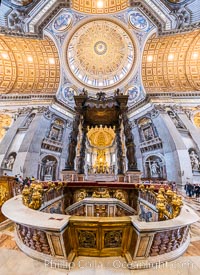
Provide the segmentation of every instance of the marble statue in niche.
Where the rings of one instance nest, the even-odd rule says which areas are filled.
[[[150,168],[151,176],[154,177],[159,177],[160,173],[160,168],[159,164],[155,161],[154,161],[150,164]]]
[[[23,126],[24,127],[28,128],[33,120],[35,116],[35,113],[34,113],[30,115],[26,120]]]
[[[190,160],[193,172],[194,171],[199,171],[199,170],[200,166],[199,168],[200,163],[199,161],[199,157],[195,151],[196,150],[189,150],[190,152],[189,151]]]
[[[40,179],[43,180],[56,180],[56,175],[57,161],[55,157],[49,155],[45,157],[44,157],[41,162],[40,169]]]
[[[51,161],[48,159],[47,158],[45,165],[45,175],[52,175],[53,167],[53,166],[55,163],[55,161]]]
[[[145,165],[146,169],[145,173],[145,177],[150,178],[164,178],[165,176],[165,166],[163,161],[159,156],[153,155],[154,156],[149,156],[146,160]]]
[[[175,112],[174,112],[170,110],[166,112],[169,114],[167,115],[169,115],[173,122],[176,127],[176,128],[181,129],[185,129],[185,127],[181,120],[180,119]]]

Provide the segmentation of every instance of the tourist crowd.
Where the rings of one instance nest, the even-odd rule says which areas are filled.
[[[187,196],[188,195],[190,197],[196,196],[194,197],[199,198],[200,196],[200,184],[196,184],[186,183],[185,187],[184,188]]]
[[[27,185],[30,186],[30,185],[34,180],[35,182],[35,177],[34,176],[30,177],[25,177],[24,179],[21,175],[17,174],[19,175],[15,175],[15,178],[16,182],[23,186]]]

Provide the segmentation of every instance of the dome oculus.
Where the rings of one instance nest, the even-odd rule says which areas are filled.
[[[72,36],[67,47],[67,60],[70,71],[76,79],[87,86],[97,88],[107,88],[117,84],[124,80],[131,70],[135,62],[135,51],[133,42],[126,31],[121,27],[111,21],[103,20],[97,20],[85,24],[78,29]]]

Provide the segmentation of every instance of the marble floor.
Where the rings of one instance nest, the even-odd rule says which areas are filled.
[[[27,256],[18,249],[14,239],[14,230],[12,226],[4,230],[0,231],[0,275],[7,275],[63,275],[61,274],[70,275],[110,275],[114,274],[125,275],[133,274],[142,275],[157,275],[155,274],[164,275],[200,275],[200,221],[191,226],[191,242],[187,250],[183,256],[174,261],[156,266],[150,269],[140,270],[129,270],[124,259],[120,257],[95,258],[83,257],[78,257],[73,264],[71,270],[61,269],[50,265],[50,263],[46,263],[46,265]],[[184,201],[200,215],[200,202],[193,198],[188,198],[184,196]]]

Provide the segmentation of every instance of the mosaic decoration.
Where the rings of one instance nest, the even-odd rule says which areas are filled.
[[[147,29],[149,24],[148,23],[147,19],[139,12],[138,11],[134,11],[129,14],[129,21],[132,27],[133,27],[139,30],[145,30]]]
[[[134,43],[125,30],[111,21],[101,20],[94,20],[94,21],[87,23],[79,28],[72,36],[67,47],[67,61],[72,75],[80,82],[85,85],[95,88],[104,88],[111,87],[119,83],[126,78],[126,77],[133,69],[136,57],[135,54],[135,47]]]
[[[200,112],[199,112],[195,114],[193,120],[196,127],[200,128]]]
[[[72,15],[69,13],[63,13],[61,14],[57,17],[53,23],[53,29],[58,32],[62,32],[66,30],[71,26],[72,22]]]
[[[63,89],[63,95],[65,100],[69,102],[74,102],[74,99],[75,91],[72,87],[66,86],[64,86]]]
[[[29,39],[1,35],[0,38],[0,93],[6,94],[11,93],[29,94],[33,92],[36,93],[49,94],[56,93],[59,84],[60,78],[60,70],[58,53],[56,48],[53,42],[47,37],[43,40]]]
[[[129,96],[128,100],[129,102],[133,102],[136,101],[139,96],[139,87],[137,86],[132,86],[134,87],[130,87],[127,91],[126,94],[130,95]]]
[[[187,0],[166,0],[169,2],[175,4],[179,4],[183,2],[187,2]]]
[[[155,93],[160,92],[184,92],[199,91],[200,89],[200,30],[191,32],[186,35],[183,34],[174,36],[162,37],[156,38],[153,36],[148,40],[146,44],[143,52],[142,69],[142,76],[143,84],[147,92]]]
[[[72,8],[77,11],[86,13],[95,14],[105,14],[118,12],[123,10],[127,8],[129,4],[129,1],[127,0],[104,0],[100,1],[94,0],[87,1],[89,0],[72,0]],[[100,7],[97,2],[101,2],[102,3]]]
[[[100,128],[95,127],[90,129],[87,134],[89,141],[91,145],[99,148],[100,147],[104,147],[111,146],[115,137],[115,134],[113,129],[112,128],[104,127],[98,127]]]
[[[9,128],[10,124],[11,126],[12,120],[12,119],[10,115],[5,114],[1,113],[0,116],[0,142],[4,136],[6,132],[6,128]]]
[[[17,6],[25,6],[33,2],[33,0],[12,0],[11,3],[16,5]]]

